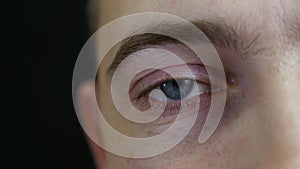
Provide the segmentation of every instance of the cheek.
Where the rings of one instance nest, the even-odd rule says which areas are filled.
[[[241,166],[245,164],[251,166],[251,161],[256,161],[254,159],[257,149],[253,148],[257,145],[252,141],[257,139],[252,137],[255,130],[252,125],[254,121],[245,121],[244,117],[240,117],[227,124],[226,120],[222,122],[216,132],[208,141],[203,144],[199,144],[198,139],[200,131],[203,125],[203,121],[198,121],[185,139],[179,144],[168,152],[155,157],[144,159],[127,159],[128,168],[167,168],[179,169],[184,168],[195,168],[196,165],[200,168],[214,168],[218,169],[239,168],[246,168]]]
[[[243,161],[249,160],[244,156],[247,152],[245,147],[248,143],[246,137],[235,138],[235,141],[230,142],[224,141],[227,138],[213,138],[208,142],[204,145],[200,145],[193,137],[187,137],[184,141],[168,152],[156,157],[145,159],[127,159],[128,168],[141,168],[148,169],[165,168],[176,169],[195,168],[197,165],[197,168],[223,169],[231,168],[233,169],[246,168],[244,167],[234,167],[239,165],[239,163],[243,165]]]
[[[135,168],[152,169],[169,168],[180,169],[189,168],[193,168],[196,166],[201,166],[206,163],[203,158],[206,153],[200,153],[196,150],[200,148],[198,140],[199,134],[204,123],[207,113],[202,114],[198,116],[196,121],[193,127],[189,133],[177,146],[166,152],[160,155],[154,157],[142,159],[126,159],[127,164],[128,168]],[[152,126],[148,128],[151,132],[155,131],[155,135],[162,132],[167,128],[171,126],[168,125],[160,126],[154,130],[152,130]],[[207,112],[209,108],[207,107],[201,110]],[[182,127],[184,127],[189,124],[182,124]],[[204,147],[200,149],[205,149]]]

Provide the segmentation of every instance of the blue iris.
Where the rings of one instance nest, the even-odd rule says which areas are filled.
[[[176,80],[171,80],[163,82],[160,86],[161,90],[164,92],[168,99],[173,100],[180,100],[181,98],[185,98],[192,90],[193,89],[194,81],[189,79],[178,79]]]

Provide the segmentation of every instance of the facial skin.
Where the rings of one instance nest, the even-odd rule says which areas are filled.
[[[99,4],[98,19],[98,28],[120,17],[139,12],[163,12],[173,14],[184,18],[190,21],[208,20],[223,23],[244,31],[245,39],[250,39],[254,36],[259,36],[257,43],[264,51],[252,53],[250,58],[244,58],[243,53],[234,51],[228,48],[215,47],[222,61],[225,71],[230,72],[227,78],[231,77],[239,82],[228,87],[233,93],[233,100],[238,100],[238,104],[231,103],[230,97],[225,109],[225,115],[215,133],[203,144],[199,144],[197,133],[201,130],[202,122],[197,123],[186,138],[174,148],[167,152],[158,156],[142,159],[137,159],[120,157],[107,152],[90,141],[92,150],[99,168],[118,169],[130,168],[157,169],[161,168],[180,169],[196,168],[203,169],[293,169],[300,168],[300,94],[299,90],[300,82],[300,1],[292,0],[282,1],[264,0],[242,1],[226,0],[222,1],[190,0],[167,0],[163,1],[157,0],[129,0],[125,1],[109,0],[101,0]],[[152,126],[147,126],[142,129],[119,118],[115,115],[105,114],[109,122],[121,132],[133,136],[137,135],[145,137],[151,135]],[[98,98],[103,101],[105,105],[112,105],[111,100],[107,100],[107,88],[110,84],[110,78],[105,73],[108,67],[104,65],[100,67]],[[88,83],[81,88],[81,94],[82,110],[87,112],[91,110],[89,102],[92,89]],[[157,47],[169,50],[181,55],[188,55],[189,51],[184,48],[168,44]],[[117,111],[111,106],[105,106],[103,112],[113,112]]]

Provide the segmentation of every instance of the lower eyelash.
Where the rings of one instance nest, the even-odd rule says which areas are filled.
[[[199,96],[197,96],[193,98],[187,99],[184,101],[168,101],[166,107],[164,105],[164,103],[162,102],[160,103],[158,102],[155,104],[150,105],[149,101],[149,97],[145,96],[140,99],[134,101],[135,105],[142,107],[144,109],[152,108],[153,109],[158,111],[156,112],[161,112],[162,109],[165,107],[164,113],[163,111],[162,117],[167,116],[177,115],[179,112],[181,107],[181,103],[183,104],[184,108],[191,110],[192,109],[199,109],[199,111],[200,111],[210,105],[210,101],[211,97],[210,98],[210,93],[206,93]],[[196,99],[196,97],[200,97],[200,99]],[[198,105],[200,106],[200,108],[195,106]],[[148,104],[147,105],[147,106],[144,105]]]

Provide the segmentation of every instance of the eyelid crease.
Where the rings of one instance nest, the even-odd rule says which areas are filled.
[[[136,77],[140,75],[141,74],[145,73],[146,74],[142,75],[142,77],[134,81],[133,80],[133,84],[135,84],[139,82],[141,80],[145,78],[152,73],[154,73],[158,71],[162,71],[164,69],[168,69],[174,67],[183,66],[181,65],[173,65],[171,66],[166,67],[159,69],[152,69],[141,72],[136,75]],[[193,66],[201,66],[205,67],[204,66],[203,64],[192,63],[188,63],[188,62],[184,65]],[[207,81],[203,82],[209,84],[209,82],[205,82]],[[130,88],[129,90],[130,92],[132,88]]]

